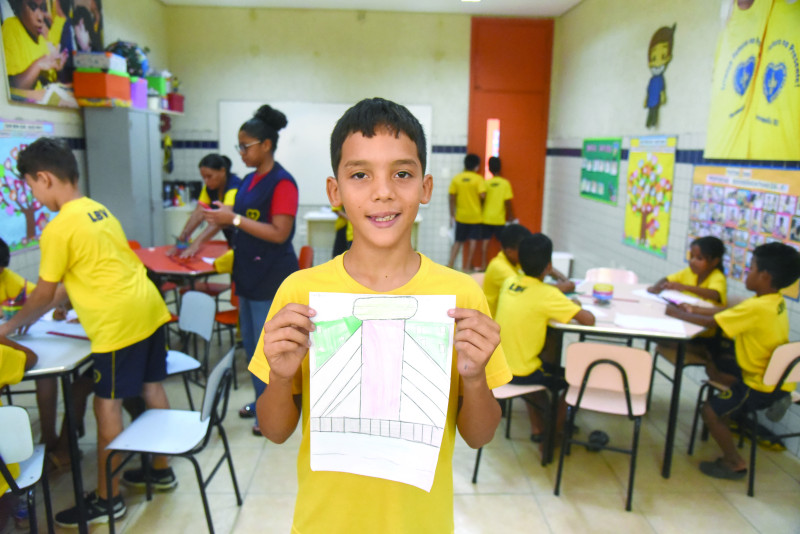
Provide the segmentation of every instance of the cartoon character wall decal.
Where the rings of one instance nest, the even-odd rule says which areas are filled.
[[[660,106],[666,103],[666,86],[664,75],[667,66],[671,61],[673,57],[674,36],[676,24],[671,27],[661,27],[652,36],[648,49],[648,65],[652,76],[648,84],[644,107],[648,109],[646,128],[652,128],[658,125],[659,110]]]

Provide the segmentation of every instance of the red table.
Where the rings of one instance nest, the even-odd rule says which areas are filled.
[[[223,241],[209,241],[202,245],[195,256],[185,259],[174,256],[169,256],[168,252],[173,249],[173,245],[166,245],[155,247],[145,247],[133,250],[147,269],[159,275],[186,278],[193,287],[195,279],[215,274],[214,264],[206,262],[203,258],[217,258],[229,250],[227,242]]]

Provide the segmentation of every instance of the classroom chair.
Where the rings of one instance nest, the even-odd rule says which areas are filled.
[[[506,428],[505,435],[506,439],[510,439],[510,431],[512,412],[512,403],[514,398],[520,397],[527,402],[531,402],[523,396],[541,391],[547,391],[546,387],[542,385],[527,385],[505,384],[492,390],[494,397],[504,405],[503,409],[506,416]],[[545,447],[542,455],[541,464],[543,466],[547,465],[551,459],[555,437],[554,431],[559,399],[559,391],[551,391],[550,412],[547,423],[547,431],[544,437],[545,443]],[[482,454],[482,447],[477,450],[472,479],[473,484],[477,483],[477,476]]]
[[[110,453],[107,460],[106,483],[110,496],[112,492],[112,479],[135,455],[142,455],[142,465],[146,470],[150,464],[150,455],[181,456],[192,462],[200,490],[209,532],[213,534],[214,530],[207,497],[206,489],[223,462],[227,461],[238,506],[243,504],[236,478],[229,445],[222,423],[227,410],[231,381],[231,366],[234,348],[231,348],[209,375],[200,412],[169,409],[148,409],[119,434],[106,448]],[[211,471],[208,477],[204,479],[197,457],[210,442],[215,427],[223,445],[223,453]],[[113,508],[109,505],[109,533],[114,534],[115,526]],[[117,469],[112,469],[112,459],[118,454],[125,455]],[[148,483],[146,490],[147,500],[152,500],[152,489]]]
[[[314,252],[312,246],[306,245],[301,247],[300,253],[298,258],[299,268],[301,269],[305,269],[313,266],[313,262]]]
[[[44,469],[45,448],[44,444],[34,445],[29,416],[23,408],[15,406],[0,406],[0,466],[0,473],[9,487],[9,492],[17,496],[26,495],[29,524],[29,529],[32,534],[38,532],[35,499],[35,486],[41,479],[45,506],[45,510],[48,532],[52,533],[54,529],[49,487],[46,469]],[[8,464],[19,463],[20,474],[16,478],[12,476],[8,468]]]
[[[764,384],[779,389],[786,383],[800,382],[800,342],[792,342],[780,346],[775,349],[769,361],[763,379]],[[758,410],[745,410],[744,417],[750,425],[749,431],[751,444],[750,453],[747,496],[753,497],[756,465],[756,451],[758,447],[759,431]],[[712,389],[720,391],[728,391],[727,386],[708,380],[703,383],[698,394],[689,442],[688,454],[692,456],[698,420],[703,403],[710,395]],[[800,437],[800,431],[770,435],[774,439]],[[800,403],[800,392],[791,391],[791,404]],[[742,439],[740,439],[739,446],[743,445]],[[703,440],[708,439],[704,433]],[[741,429],[743,435],[745,429]]]
[[[640,349],[596,343],[574,343],[566,349],[566,379],[569,385],[566,397],[567,407],[567,420],[561,449],[554,494],[559,495],[565,455],[569,454],[571,443],[629,454],[630,460],[628,490],[625,510],[631,512],[635,470],[642,416],[646,413],[648,392],[653,358],[650,353]],[[604,413],[624,415],[634,422],[632,444],[630,450],[572,439],[576,414],[580,408]]]
[[[213,331],[216,305],[212,297],[206,294],[194,290],[183,294],[182,299],[182,312],[178,321],[178,329],[180,334],[182,351],[174,350],[168,350],[167,357],[167,376],[181,375],[186,391],[190,408],[194,409],[193,401],[189,385],[190,374],[200,371],[205,375],[207,374],[211,339]],[[193,354],[198,357],[198,338],[203,341],[202,364],[199,359],[186,353],[191,344]]]
[[[602,267],[600,268],[594,268],[587,270],[585,275],[584,280],[588,282],[596,282],[616,284],[634,284],[638,283],[638,277],[635,272],[628,270]]]
[[[231,340],[231,346],[235,348],[242,343],[236,344],[235,336],[239,320],[239,311],[238,307],[239,301],[235,291],[235,284],[231,283],[231,294],[230,303],[234,308],[216,312],[214,317],[218,342],[218,345],[221,346],[222,329],[225,328],[229,331]],[[235,367],[235,355],[232,361],[233,381],[233,388],[238,390],[238,382]]]

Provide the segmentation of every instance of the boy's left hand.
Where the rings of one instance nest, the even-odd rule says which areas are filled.
[[[466,380],[475,379],[484,379],[486,365],[500,342],[500,326],[488,316],[474,309],[455,308],[448,311],[449,316],[454,318],[456,323],[456,330],[454,338],[454,347],[457,352],[457,369],[462,378]]]

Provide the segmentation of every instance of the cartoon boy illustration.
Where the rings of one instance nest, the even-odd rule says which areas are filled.
[[[658,123],[658,117],[659,107],[666,103],[666,89],[663,74],[672,57],[674,32],[676,28],[676,23],[671,27],[661,27],[652,36],[648,50],[648,58],[649,66],[652,76],[649,82],[644,107],[649,109],[646,124],[648,128],[655,127]]]

